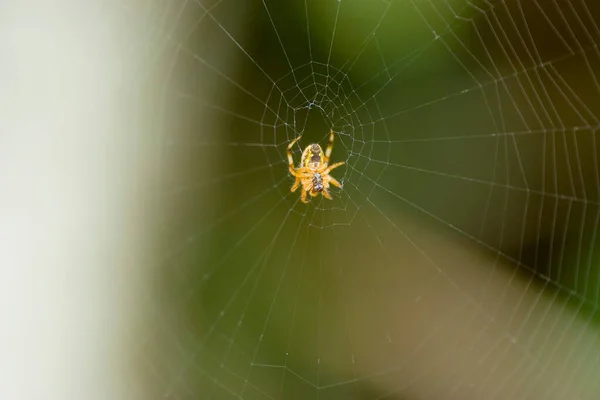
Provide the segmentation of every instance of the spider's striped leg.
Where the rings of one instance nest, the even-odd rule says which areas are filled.
[[[287,147],[287,154],[290,172],[293,170],[294,170],[294,163],[292,154],[290,150],[294,145],[302,136],[303,135],[300,135],[291,142]]]
[[[328,174],[330,172],[334,169],[340,166],[345,164],[346,163],[342,161],[334,164],[328,167],[324,172],[324,174]]]
[[[330,132],[330,134],[328,146],[326,150],[324,159],[324,163],[328,163],[330,158],[332,151],[334,139],[334,133],[332,129]]]

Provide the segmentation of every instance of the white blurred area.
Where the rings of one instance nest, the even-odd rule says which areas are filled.
[[[131,128],[121,84],[135,79],[136,52],[130,50],[140,31],[133,18],[124,24],[125,7],[111,2],[83,2],[69,1],[31,2],[8,0],[0,4],[0,133],[0,355],[0,398],[18,400],[53,399],[128,399],[145,398],[136,379],[135,357],[128,353],[126,339],[133,338],[140,321],[133,319],[140,294],[135,276],[140,273],[142,248],[148,239],[134,211],[143,194],[139,189],[147,178],[136,167],[144,161],[144,143]]]

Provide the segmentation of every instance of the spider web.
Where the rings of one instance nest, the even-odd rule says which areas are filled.
[[[160,139],[158,172],[161,233],[159,302],[147,335],[158,339],[155,355],[146,359],[159,393],[169,398],[245,399],[582,398],[593,398],[597,392],[599,275],[597,249],[600,191],[598,160],[600,37],[595,3],[582,0],[540,2],[437,0],[375,1],[295,1],[291,2],[224,0],[171,2],[153,10],[149,39],[163,43],[152,61],[167,63],[157,120],[164,131]],[[330,128],[336,133],[331,162],[346,161],[331,173],[344,187],[332,188],[333,202],[318,196],[303,205],[288,172],[286,146],[302,134],[292,153],[297,164],[303,147],[316,142],[326,147]]]

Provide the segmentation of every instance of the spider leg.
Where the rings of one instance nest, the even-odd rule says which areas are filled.
[[[301,179],[297,177],[296,178],[295,182],[291,189],[291,192],[295,192],[297,190],[301,183]]]
[[[334,133],[332,129],[330,132],[330,134],[328,146],[325,153],[324,159],[324,163],[327,164],[329,162],[330,156],[332,152],[333,145],[334,139]]]
[[[307,198],[307,191],[303,190],[302,189],[301,200],[303,203],[307,203],[309,202]]]
[[[330,200],[334,200],[333,199],[331,195],[328,190],[324,188],[322,192],[321,192],[324,197]]]
[[[289,170],[290,174],[291,174],[296,177],[302,178],[306,175],[307,171],[307,168],[305,167],[296,168],[290,167]]]
[[[334,164],[328,167],[324,172],[324,174],[328,174],[330,172],[334,169],[340,166],[345,164],[346,163],[342,161]]]
[[[290,150],[294,145],[302,136],[303,135],[300,135],[291,142],[287,147],[287,155],[289,164],[289,168],[291,172],[294,168],[294,163],[292,154]]]
[[[328,182],[339,188],[342,188],[342,185],[336,179],[329,175],[327,175]]]

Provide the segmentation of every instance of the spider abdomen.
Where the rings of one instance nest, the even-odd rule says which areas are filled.
[[[322,166],[323,162],[323,151],[321,147],[317,144],[312,144],[307,146],[303,153],[302,162],[302,166],[315,170]]]

